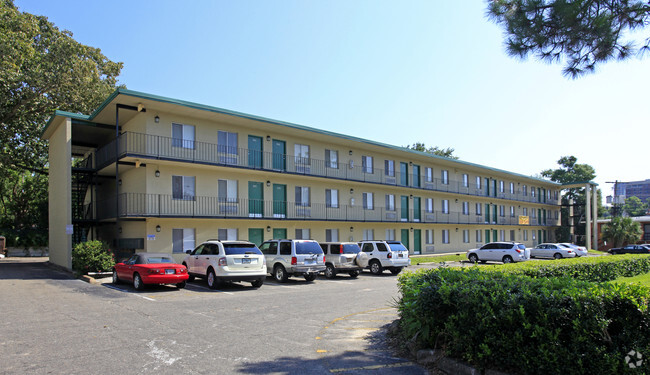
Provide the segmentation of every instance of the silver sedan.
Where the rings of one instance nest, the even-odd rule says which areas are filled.
[[[576,257],[576,252],[572,249],[563,247],[558,244],[552,243],[544,243],[538,245],[530,250],[530,254],[531,258],[555,258],[553,259],[571,258]]]

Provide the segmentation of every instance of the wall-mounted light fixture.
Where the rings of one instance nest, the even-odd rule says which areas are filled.
[[[412,166],[413,164],[413,163],[411,160],[409,163],[409,166]]]
[[[354,189],[352,187],[350,190],[350,194],[353,194],[354,193]]]
[[[268,179],[266,182],[266,186],[269,187],[271,186],[271,183]]]
[[[161,232],[161,227],[162,226],[158,225],[156,227],[156,232]]]
[[[458,199],[455,199],[455,203],[458,203]]]
[[[455,231],[458,232],[459,228],[455,228]]]
[[[118,185],[122,185],[122,179],[119,179],[118,181]]]
[[[122,227],[119,227],[118,229],[118,233],[122,233]]]
[[[412,227],[411,226],[410,231],[413,232],[414,228]]]
[[[350,232],[353,232],[354,230],[353,226],[350,227]]]
[[[353,151],[351,150],[349,150],[349,155],[352,155],[353,153]]]
[[[412,193],[409,197],[411,200],[413,197]]]
[[[157,114],[154,118],[155,123],[159,123],[160,122],[160,118]]]
[[[157,170],[155,172],[155,177],[160,177],[160,172],[161,171]]]
[[[270,232],[271,231],[271,227],[269,226],[267,226],[266,229],[267,232]]]
[[[271,141],[271,139],[270,135],[267,135],[266,138],[267,143],[269,141]]]

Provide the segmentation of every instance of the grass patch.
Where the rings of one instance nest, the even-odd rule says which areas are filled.
[[[639,284],[648,287],[650,287],[650,273],[645,273],[647,274],[643,274],[631,277],[620,277],[612,281],[612,282],[616,283],[633,284]]]

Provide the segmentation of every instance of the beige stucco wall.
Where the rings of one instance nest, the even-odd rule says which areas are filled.
[[[66,226],[72,224],[71,197],[71,118],[63,118],[58,120],[58,124],[51,124],[52,130],[49,142],[49,250],[50,262],[71,270],[71,258],[72,236],[66,233]]]

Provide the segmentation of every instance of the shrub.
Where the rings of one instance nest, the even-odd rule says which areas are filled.
[[[72,269],[82,274],[86,274],[89,272],[96,272],[109,271],[115,265],[114,254],[109,249],[107,244],[101,241],[95,240],[77,244],[72,251]]]
[[[398,303],[401,331],[405,340],[416,336],[419,347],[442,348],[447,355],[464,360],[480,368],[500,369],[512,373],[543,374],[557,373],[570,374],[598,373],[603,374],[618,374],[633,371],[623,362],[630,349],[645,354],[650,352],[650,313],[648,309],[650,290],[641,286],[586,282],[569,277],[533,278],[518,273],[485,271],[476,267],[468,269],[437,269],[405,274],[400,277],[399,286],[402,296]],[[648,361],[644,361],[642,369],[634,369],[640,373],[649,371]]]

